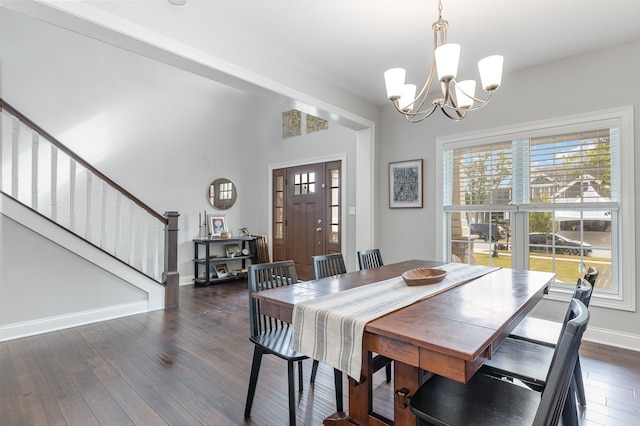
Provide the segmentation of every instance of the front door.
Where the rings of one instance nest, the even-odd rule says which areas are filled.
[[[341,182],[340,177],[341,161],[326,162],[275,170],[273,172],[273,255],[273,261],[290,259],[294,261],[299,278],[304,280],[312,279],[311,256],[339,252],[341,247],[340,240],[341,229],[340,218],[340,198]]]

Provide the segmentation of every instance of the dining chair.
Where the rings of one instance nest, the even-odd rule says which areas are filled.
[[[380,250],[376,248],[374,249],[370,249],[358,251],[357,253],[360,271],[379,267],[384,265]],[[375,371],[385,365],[386,377],[386,382],[391,383],[391,368],[392,360],[385,357],[376,356],[373,358]]]
[[[558,340],[562,328],[563,322],[556,321],[528,316],[526,316],[511,333],[509,337],[521,339],[548,346],[555,346]],[[594,288],[599,272],[597,269],[593,267],[589,267],[583,278]],[[580,287],[582,280],[578,278],[576,288]],[[588,308],[588,300],[586,304]]]
[[[518,325],[508,337],[523,340],[531,342],[535,344],[555,347],[562,329],[563,322],[549,320],[527,316]],[[582,279],[578,279],[573,297],[578,297],[578,292],[583,295],[582,299],[579,297],[588,308],[592,291],[595,285],[599,272],[595,267],[589,267],[583,278],[592,288],[587,295],[581,287],[585,285]],[[575,379],[576,381],[576,390],[579,402],[581,406],[586,406],[586,397],[584,387],[579,356],[576,365]]]
[[[335,275],[339,275],[347,272],[344,259],[341,253],[334,253],[330,254],[313,256],[311,258],[313,278],[317,279]]]
[[[303,382],[302,361],[309,358],[307,356],[291,349],[291,343],[293,327],[289,324],[268,316],[261,312],[259,300],[252,297],[255,293],[265,290],[295,284],[298,280],[295,266],[292,260],[278,262],[249,265],[248,272],[250,331],[250,339],[255,345],[244,415],[246,419],[250,416],[263,354],[271,354],[287,361],[288,375],[289,425],[296,425],[294,364],[298,363],[298,382],[299,392],[303,392]],[[343,412],[342,376],[339,371],[333,376],[336,383],[336,403],[338,412]]]
[[[311,257],[313,279],[318,279],[330,276],[343,274],[347,272],[344,259],[341,253],[332,253],[334,254],[319,255]],[[380,355],[375,355],[372,359],[372,367],[374,373],[380,369],[386,366],[386,380],[388,384],[391,380],[391,359]],[[311,383],[314,383],[319,362],[314,360],[312,368]],[[341,374],[340,370],[334,369],[334,375]]]
[[[357,252],[359,265],[360,270],[364,270],[378,267],[383,266],[383,262],[380,250],[376,248],[377,249],[371,249],[359,251]]]
[[[553,347],[522,339],[508,338],[493,352],[491,359],[487,359],[479,371],[484,374],[499,378],[516,379],[520,381],[530,388],[539,392],[543,392],[547,384],[553,358],[558,342]],[[586,400],[580,364],[579,355],[576,355],[572,377],[572,396],[569,401],[571,414],[575,416],[576,410],[574,392],[578,396],[578,401],[582,406],[586,405]],[[573,300],[579,300],[587,308],[592,292],[592,285],[587,281],[581,278],[581,284],[576,287]],[[561,336],[571,318],[571,311],[567,311],[560,335]]]
[[[564,328],[554,352],[547,380],[547,385],[541,393],[526,387],[477,372],[468,383],[464,384],[439,376],[433,376],[422,385],[410,399],[410,409],[416,416],[418,425],[432,424],[437,425],[531,425],[538,426],[557,425],[562,416],[562,424],[567,425],[575,424],[571,418],[569,393],[573,386],[572,375],[582,337],[589,319],[588,308],[577,299],[572,299],[568,309],[570,319]]]

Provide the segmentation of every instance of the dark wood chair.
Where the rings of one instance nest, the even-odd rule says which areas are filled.
[[[571,419],[569,393],[573,386],[571,378],[583,334],[589,319],[588,308],[576,298],[569,303],[569,314],[571,318],[567,323],[556,347],[547,379],[547,385],[541,393],[526,387],[477,372],[466,385],[440,376],[434,376],[425,382],[411,398],[410,409],[417,417],[417,424],[450,425],[533,425],[538,426],[557,425],[561,417],[564,425],[578,424]]]
[[[339,275],[347,272],[344,259],[341,253],[335,253],[331,254],[321,255],[311,257],[313,278],[317,279],[335,275]]]
[[[370,249],[357,252],[360,270],[364,270],[379,267],[384,265],[383,262],[380,250],[378,249]]]
[[[260,304],[258,299],[253,298],[253,294],[260,291],[294,284],[298,281],[295,266],[292,260],[252,265],[248,266],[248,276],[250,319],[250,339],[254,344],[254,353],[245,408],[245,418],[250,416],[259,372],[263,355],[268,354],[274,355],[287,361],[288,373],[289,425],[296,425],[294,364],[298,363],[298,380],[299,392],[303,392],[303,382],[302,361],[309,357],[291,349],[291,340],[293,327],[289,324],[263,314],[260,309]],[[342,376],[339,371],[333,376],[336,383],[336,403],[338,412],[343,412]]]
[[[334,254],[320,255],[311,257],[312,269],[314,279],[324,278],[330,276],[343,274],[347,272],[344,259],[341,253],[332,253]],[[380,355],[375,355],[372,360],[373,373],[386,366],[386,379],[388,384],[391,380],[391,359]],[[318,361],[314,360],[312,371],[311,381],[314,382],[318,365]],[[335,370],[334,374],[341,374],[340,370]]]
[[[499,378],[516,379],[538,392],[543,392],[547,384],[549,372],[551,368],[553,358],[558,342],[553,346],[544,345],[526,340],[511,338],[507,338],[492,355],[491,359],[484,362],[479,372]],[[581,405],[586,405],[584,387],[579,358],[577,354],[573,374],[572,389],[576,394]],[[590,283],[583,279],[574,292],[574,300],[580,300],[583,305],[588,306],[592,291]],[[575,399],[572,391],[570,401],[570,411],[575,417],[576,413]],[[571,311],[567,311],[560,335],[561,336],[571,318]]]
[[[511,338],[523,340],[539,345],[548,346],[553,348],[557,343],[563,326],[563,322],[549,320],[527,316],[522,320],[509,336]],[[590,301],[592,289],[595,285],[599,272],[595,267],[589,267],[583,278],[591,287],[587,294],[585,288],[586,284],[579,278],[576,287],[573,297],[578,298],[588,307]],[[584,387],[580,361],[578,356],[575,374],[577,398],[581,406],[586,406],[586,397]]]
[[[562,322],[526,316],[511,333],[509,337],[521,339],[548,346],[555,346],[558,340],[563,324]],[[583,278],[594,288],[599,272],[596,268],[589,267]],[[577,288],[582,284],[582,280],[578,279],[576,286]],[[588,308],[588,301],[583,301]]]
[[[357,252],[360,271],[379,267],[384,265],[380,250],[376,248],[377,249],[371,249],[359,251]],[[390,360],[385,364],[386,378],[386,382],[390,384],[391,378],[391,368],[392,360]],[[377,356],[373,358],[375,372],[376,370],[382,368],[379,364],[383,362],[383,358]]]

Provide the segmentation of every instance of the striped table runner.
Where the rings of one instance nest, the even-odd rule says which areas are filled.
[[[454,263],[450,263],[438,268],[446,270],[448,274],[444,280],[436,284],[421,286],[407,286],[401,276],[317,298],[313,300],[295,304],[293,312],[293,330],[292,349],[325,363],[346,373],[353,378],[360,379],[362,354],[362,337],[366,323],[394,311],[494,271],[500,268]]]

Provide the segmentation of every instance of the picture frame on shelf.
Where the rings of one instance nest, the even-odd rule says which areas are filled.
[[[225,250],[227,257],[232,257],[241,256],[242,252],[239,244],[229,244],[225,245]]]
[[[423,208],[423,160],[419,159],[406,161],[392,162],[389,163],[389,208]]]
[[[225,215],[209,215],[208,218],[209,232],[210,236],[215,237],[220,237],[223,232],[227,232],[228,226],[227,220]]]
[[[229,276],[229,272],[228,267],[226,264],[222,263],[221,264],[217,264],[215,267],[218,279],[219,278],[223,278]]]

